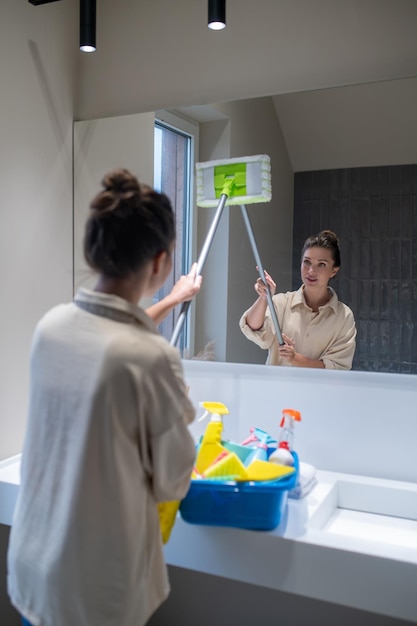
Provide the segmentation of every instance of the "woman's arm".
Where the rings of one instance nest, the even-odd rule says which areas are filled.
[[[147,308],[146,312],[158,326],[161,323],[173,308],[179,304],[191,300],[197,294],[201,287],[202,280],[202,276],[197,274],[197,263],[194,263],[190,271],[187,275],[182,275],[173,287],[170,293],[163,299]]]
[[[267,287],[260,277],[258,278],[254,286],[255,290],[258,295],[257,299],[249,309],[246,316],[246,323],[251,329],[255,331],[259,329],[263,326],[268,303],[267,298]],[[276,285],[270,275],[265,270],[265,277],[272,295],[274,295],[276,289]]]

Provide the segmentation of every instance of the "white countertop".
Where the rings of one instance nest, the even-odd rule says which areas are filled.
[[[189,524],[178,517],[165,551],[167,562],[172,565],[352,607],[417,623],[417,484],[328,472],[317,471],[318,483],[303,500],[288,499],[287,513],[276,530],[265,532]]]
[[[300,500],[288,499],[288,507],[277,529],[268,532],[189,524],[178,517],[165,551],[167,562],[172,565],[369,611],[417,623],[417,484],[331,472],[317,471],[318,483],[306,497]],[[0,523],[10,525],[19,485],[20,454],[0,463]]]

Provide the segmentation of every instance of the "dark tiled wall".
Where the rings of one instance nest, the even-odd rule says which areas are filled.
[[[417,374],[417,164],[410,165],[341,169],[295,173],[294,186],[293,289],[300,286],[300,253],[306,237],[327,228],[335,231],[340,240],[342,261],[338,276],[330,282],[341,300],[350,306],[354,313],[358,331],[356,352],[353,365],[353,369]]]

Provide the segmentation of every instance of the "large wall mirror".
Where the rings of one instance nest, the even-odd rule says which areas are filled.
[[[417,78],[397,80],[197,106],[186,106],[171,112],[200,125],[198,160],[204,161],[255,154],[268,154],[271,158],[272,182],[272,202],[247,208],[264,267],[275,277],[279,290],[290,290],[299,287],[300,250],[305,237],[323,228],[331,228],[340,236],[342,251],[342,266],[334,286],[341,299],[353,309],[358,326],[358,340],[353,369],[417,374]],[[204,285],[194,304],[194,352],[199,354],[209,342],[214,342],[215,360],[245,363],[264,363],[267,354],[245,339],[238,326],[239,317],[255,298],[253,286],[257,275],[251,247],[239,209],[232,207],[224,212],[204,269]],[[129,167],[148,182],[152,182],[152,145],[154,113],[75,123],[75,285],[80,283],[82,264],[77,243],[85,217],[86,204],[104,170],[118,163]],[[198,256],[214,214],[214,209],[196,209],[195,250]]]

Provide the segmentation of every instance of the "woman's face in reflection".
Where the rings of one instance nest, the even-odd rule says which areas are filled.
[[[335,276],[339,268],[335,267],[333,258],[329,249],[320,247],[311,247],[306,250],[303,256],[301,267],[301,276],[303,284],[309,288],[321,289],[327,287],[329,280]]]

